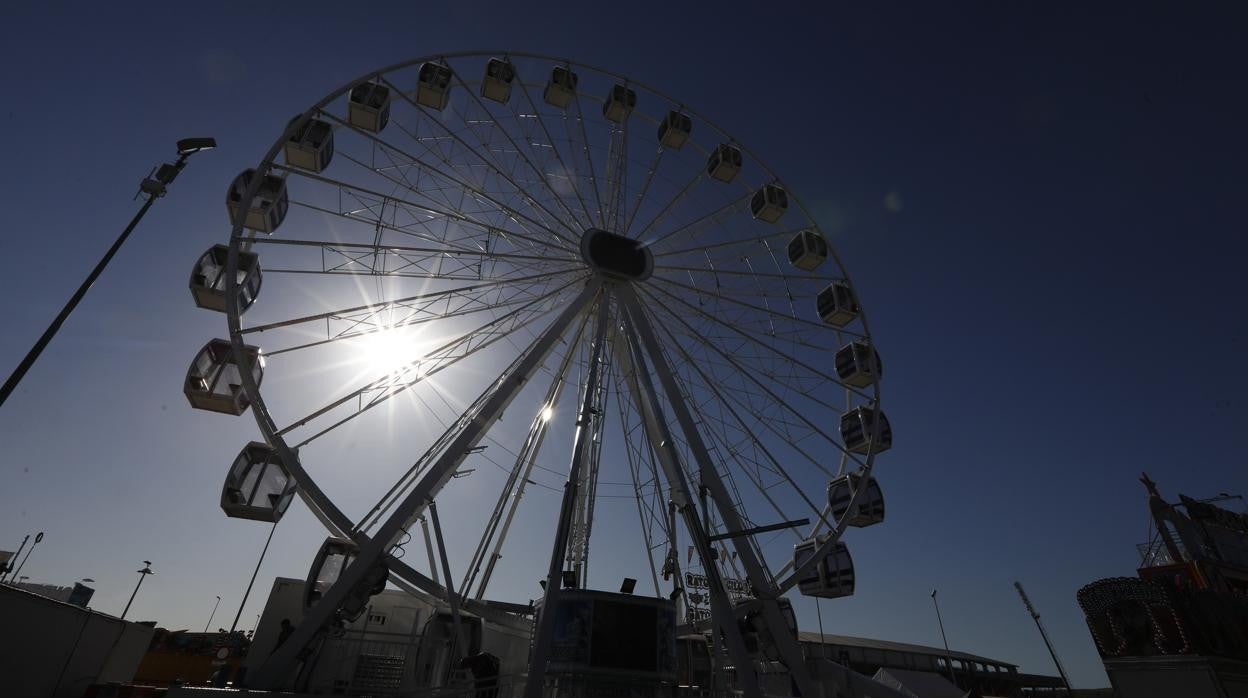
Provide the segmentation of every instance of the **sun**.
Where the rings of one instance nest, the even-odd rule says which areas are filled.
[[[420,359],[422,355],[419,344],[412,335],[393,327],[387,327],[380,330],[363,335],[360,342],[361,354],[361,363],[371,372],[383,375],[392,375],[401,372],[403,368]]]

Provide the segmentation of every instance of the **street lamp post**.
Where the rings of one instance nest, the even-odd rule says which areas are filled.
[[[948,666],[950,678],[954,685],[958,686],[953,670],[953,660],[949,648],[941,616],[937,599],[937,589],[932,589],[931,596],[936,612],[939,626],[946,654],[947,668]]]
[[[155,573],[150,569],[151,561],[144,560],[145,566],[143,569],[137,571],[140,577],[134,591],[120,617],[120,618],[124,620],[133,601],[146,576],[150,575]]]
[[[207,623],[206,623],[204,632],[207,633],[211,625],[211,623],[221,599],[219,595],[216,596],[216,601]]]
[[[21,563],[13,575],[14,579],[19,575],[34,549],[42,540],[45,533],[41,531],[36,536],[30,548],[27,552]]]
[[[0,581],[3,581],[6,576],[12,571],[14,570],[14,564],[20,556],[30,538],[30,534],[27,534],[24,538],[18,550],[6,563],[3,570],[0,570]]]
[[[0,407],[5,402],[72,312],[155,201],[165,195],[167,187],[183,169],[189,156],[200,151],[216,148],[215,140],[211,138],[190,138],[177,141],[178,159],[172,164],[162,164],[147,178],[140,183],[140,195],[147,195],[147,200],[127,226],[19,364],[0,389]]]
[[[238,611],[230,628],[229,633],[232,635],[237,628],[241,614],[251,591],[261,565],[264,559],[274,534],[278,522],[274,521],[264,547],[260,555],[250,581],[241,601]]]

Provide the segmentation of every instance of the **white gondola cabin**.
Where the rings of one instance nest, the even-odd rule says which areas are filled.
[[[349,539],[345,538],[329,537],[323,543],[312,564],[304,591],[304,608],[311,608],[337,580],[358,554],[358,545]]]
[[[857,527],[865,527],[881,523],[884,519],[885,510],[881,487],[873,477],[868,477],[865,486],[861,485],[862,477],[856,474],[847,474],[831,480],[828,487],[828,499],[834,521],[838,521],[848,513],[847,525]],[[858,495],[858,499],[851,511],[849,506],[853,487],[865,487]]]
[[[616,84],[612,88],[602,108],[603,116],[614,123],[623,123],[635,108],[637,100],[635,91],[621,84]]]
[[[853,595],[855,588],[855,578],[852,560],[847,547],[844,543],[837,541],[824,558],[816,563],[798,579],[798,590],[805,596],[824,598],[840,598]],[[822,536],[797,544],[794,548],[794,570],[798,569],[813,557],[817,549],[826,539]]]
[[[277,523],[287,509],[295,494],[295,482],[276,450],[264,443],[252,442],[243,448],[231,466],[222,490],[221,507],[229,517]]]
[[[812,271],[818,268],[827,258],[829,252],[827,242],[820,233],[813,229],[808,228],[800,231],[791,239],[787,249],[788,258],[793,266],[804,271]]]
[[[449,67],[438,63],[427,62],[421,65],[418,75],[416,101],[420,105],[441,111],[448,103],[452,77],[452,72]]]
[[[391,97],[390,90],[387,86],[371,82],[361,84],[352,88],[348,100],[348,121],[352,126],[369,132],[378,133],[384,129],[389,122]]]
[[[681,148],[690,136],[692,128],[692,120],[688,115],[677,111],[670,111],[659,126],[657,136],[661,145],[665,148],[676,150]]]
[[[838,377],[843,384],[859,388],[863,388],[879,381],[882,377],[882,362],[878,354],[868,342],[861,340],[856,340],[839,349],[835,355],[834,362]]]
[[[514,66],[507,60],[492,58],[487,63],[485,75],[481,85],[480,91],[482,97],[503,104],[508,103],[512,89],[512,85],[516,74]]]
[[[227,193],[227,206],[232,224],[238,224],[241,215],[243,227],[262,233],[272,233],[279,227],[286,215],[289,204],[285,179],[276,175],[268,174],[264,175],[245,213],[242,209],[243,197],[256,174],[256,169],[247,169],[238,175],[231,184]]]
[[[312,608],[337,581],[358,556],[359,549],[356,543],[346,538],[329,537],[324,541],[310,569],[305,587],[304,600],[305,609]],[[362,578],[360,582],[347,596],[338,609],[337,619],[349,622],[356,620],[367,607],[369,598],[383,591],[389,574],[385,564],[378,563]]]
[[[783,215],[787,209],[788,204],[787,195],[784,189],[778,185],[768,183],[755,192],[751,200],[751,213],[754,218],[769,223],[776,223]]]
[[[241,366],[236,359],[229,340],[215,339],[204,346],[195,357],[186,376],[184,392],[192,407],[232,415],[241,415],[250,405],[242,386]],[[258,347],[244,346],[254,381],[259,386],[263,375],[263,358]]]
[[[561,66],[556,66],[552,71],[552,75],[543,92],[543,97],[546,103],[566,110],[575,98],[578,81],[578,76],[568,68]]]
[[[743,157],[739,148],[729,144],[719,144],[709,157],[706,168],[707,174],[718,181],[727,183],[732,181],[742,169]]]
[[[823,322],[838,327],[843,327],[856,318],[859,312],[859,307],[854,294],[848,283],[843,280],[835,280],[819,293],[816,299],[818,313]]]
[[[229,248],[225,245],[219,244],[210,248],[198,259],[193,268],[189,283],[189,287],[197,307],[223,312],[227,311],[226,280],[225,272]],[[254,302],[258,295],[261,285],[262,277],[257,255],[249,252],[239,251],[237,263],[236,284],[236,304],[240,314],[246,311]]]
[[[892,444],[891,427],[885,414],[867,406],[860,406],[843,414],[840,421],[840,431],[845,448],[852,453],[863,454],[873,453],[878,454],[888,450]],[[874,434],[877,415],[879,420],[879,435]]]
[[[309,119],[289,137],[284,147],[285,160],[290,166],[317,173],[322,171],[329,165],[334,153],[333,127],[327,122],[316,119]],[[288,125],[295,123],[300,117],[295,116]]]

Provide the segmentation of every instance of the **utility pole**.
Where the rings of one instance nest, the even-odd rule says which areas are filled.
[[[146,195],[147,199],[128,225],[86,278],[49,326],[22,360],[0,389],[0,407],[5,402],[75,308],[156,200],[165,195],[167,187],[185,167],[188,157],[195,153],[217,147],[213,138],[188,138],[177,141],[178,159],[172,164],[163,164],[141,182],[139,195]]]
[[[1071,692],[1071,688],[1069,680],[1063,666],[1058,657],[1045,629],[1040,620],[1040,616],[1034,608],[1020,582],[1015,581],[1014,585],[1024,604],[1026,609],[1033,619],[1052,658],[1063,683],[1069,696]]]
[[[140,576],[139,582],[136,585],[135,589],[120,617],[123,621],[124,620],[133,601],[146,576],[150,575],[155,573],[150,569],[151,561],[144,560],[145,568],[137,571]]]

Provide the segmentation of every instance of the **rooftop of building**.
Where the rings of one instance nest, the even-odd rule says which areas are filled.
[[[1016,664],[969,653],[952,650],[947,652],[942,648],[892,641],[825,633],[801,631],[798,638],[803,642],[822,643],[823,644],[874,649],[932,655],[982,663],[1006,666],[1017,670]]]

